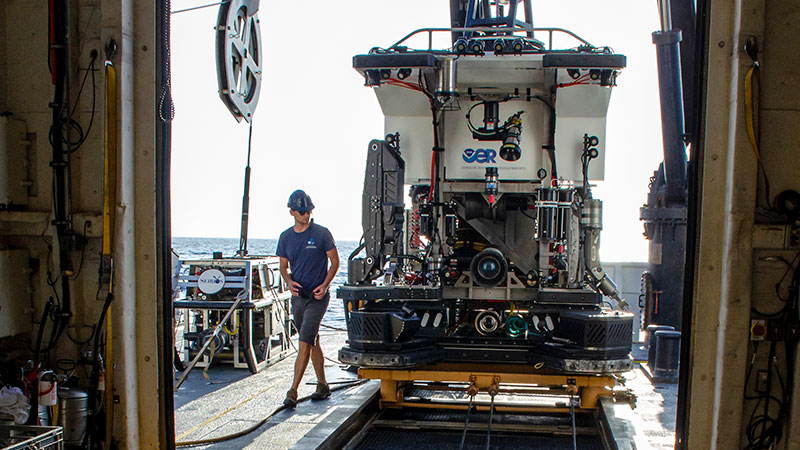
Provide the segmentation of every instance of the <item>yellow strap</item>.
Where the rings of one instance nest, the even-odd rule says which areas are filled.
[[[116,202],[116,164],[117,140],[116,70],[112,64],[106,63],[105,67],[106,77],[105,131],[104,181],[103,230],[102,255],[111,255],[112,249],[115,214],[114,206]]]
[[[105,122],[104,145],[105,149],[104,162],[104,190],[102,255],[110,260],[109,266],[110,270],[108,286],[109,294],[113,292],[113,264],[112,251],[116,196],[116,169],[117,135],[116,70],[112,63],[107,61],[105,65],[106,86],[105,97]],[[105,383],[105,402],[106,408],[105,429],[107,438],[104,446],[106,450],[110,449],[112,443],[114,415],[113,410],[114,400],[113,326],[112,328],[113,315],[110,309],[106,318]]]
[[[757,77],[759,73],[758,65],[753,65],[747,72],[744,80],[745,86],[745,114],[746,126],[749,139],[759,163],[761,163],[759,150],[755,132],[754,115],[753,93],[754,75]]]

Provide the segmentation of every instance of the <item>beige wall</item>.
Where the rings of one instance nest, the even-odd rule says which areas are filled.
[[[769,177],[773,196],[787,189],[799,190],[800,160],[797,155],[800,117],[800,52],[791,37],[800,34],[800,8],[795,1],[768,1],[765,7],[766,25],[763,37],[760,42],[763,49],[760,53],[762,68],[762,93],[760,114],[761,144],[763,148],[763,161]]]
[[[748,340],[752,306],[762,311],[775,311],[782,305],[775,295],[775,285],[788,267],[776,257],[792,259],[798,250],[754,248],[752,237],[763,217],[755,207],[767,205],[763,179],[758,179],[756,156],[746,132],[744,85],[746,74],[753,62],[743,50],[745,41],[755,39],[758,43],[761,70],[760,107],[757,114],[761,131],[759,143],[762,160],[769,176],[772,199],[783,189],[799,189],[800,168],[796,162],[800,93],[792,84],[800,75],[800,62],[796,57],[797,52],[787,40],[800,26],[800,13],[795,2],[784,0],[766,3],[744,0],[740,2],[713,2],[710,20],[704,156],[702,160],[701,218],[692,327],[692,338],[689,432],[688,448],[742,448],[746,443],[744,432],[756,402],[744,399],[745,394],[752,395],[757,369],[765,369],[769,343],[760,344],[749,386],[743,386],[754,348]],[[798,428],[786,421],[787,432],[778,448],[800,449]],[[777,360],[782,376],[786,377],[785,356],[782,343],[777,346]],[[778,382],[775,376],[773,395],[779,396]],[[732,424],[741,424],[736,433],[732,433]],[[793,404],[798,405],[797,392]]]
[[[67,333],[79,339],[85,339],[99,315],[105,293],[98,294],[97,284],[102,228],[105,105],[104,46],[110,37],[118,41],[119,53],[112,59],[118,73],[117,110],[118,199],[116,204],[117,224],[114,242],[115,264],[114,300],[110,314],[114,329],[113,339],[115,375],[112,381],[119,402],[114,407],[114,436],[122,448],[155,449],[164,447],[164,415],[159,413],[159,358],[156,328],[158,322],[154,209],[155,199],[155,51],[154,0],[71,0],[70,5],[70,104],[74,106],[93,48],[99,52],[95,67],[95,101],[92,105],[92,77],[88,77],[73,117],[89,134],[85,144],[72,155],[72,198],[73,228],[79,234],[85,233],[89,241],[84,252],[71,252],[74,269],[82,268],[70,283],[74,315]],[[28,312],[36,328],[44,304],[53,291],[45,282],[48,268],[58,277],[56,266],[58,247],[49,224],[51,206],[52,150],[48,142],[53,91],[48,68],[48,20],[47,3],[22,0],[3,0],[0,4],[0,111],[8,111],[26,122],[31,144],[28,158],[33,184],[26,212],[0,212],[0,244],[28,250],[34,262],[31,277],[33,292]],[[89,346],[74,344],[64,337],[59,344],[58,355],[76,359]],[[24,356],[26,338],[2,341],[3,350],[14,350]],[[87,130],[94,109],[93,129]],[[81,385],[88,385],[88,379],[81,379]]]
[[[7,23],[5,9],[5,2],[0,5],[0,62],[6,61],[6,47],[7,43],[6,34]],[[7,68],[5,64],[1,64],[0,67],[0,112],[2,112],[6,109],[7,95]]]

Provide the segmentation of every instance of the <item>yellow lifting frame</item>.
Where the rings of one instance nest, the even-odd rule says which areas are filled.
[[[453,363],[420,366],[412,369],[387,369],[361,368],[358,372],[359,378],[381,380],[381,405],[388,407],[401,407],[405,406],[446,408],[451,409],[465,409],[466,405],[428,405],[404,402],[402,388],[405,382],[420,381],[460,383],[466,383],[470,385],[467,391],[473,390],[472,395],[478,391],[497,393],[500,384],[545,387],[560,390],[568,394],[580,395],[581,409],[595,409],[598,405],[598,398],[604,396],[612,396],[616,380],[611,375],[582,375],[561,373],[550,370],[521,365],[473,364]],[[556,411],[560,408],[510,408],[496,407],[497,410],[519,411],[526,410]]]

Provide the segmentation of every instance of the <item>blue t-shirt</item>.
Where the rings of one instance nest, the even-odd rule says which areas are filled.
[[[276,252],[278,256],[288,259],[291,271],[292,279],[300,284],[304,289],[311,289],[315,288],[324,282],[328,269],[328,259],[326,252],[336,247],[334,239],[328,229],[312,222],[306,230],[300,233],[294,231],[293,226],[286,230],[280,235]]]

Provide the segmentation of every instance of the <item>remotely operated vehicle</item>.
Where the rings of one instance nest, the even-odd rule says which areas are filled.
[[[340,360],[363,368],[409,368],[439,361],[528,364],[570,373],[609,374],[630,370],[633,315],[599,261],[602,202],[592,196],[592,183],[604,179],[605,146],[606,113],[611,93],[627,60],[607,47],[597,47],[565,29],[533,29],[529,1],[493,2],[453,2],[452,29],[420,29],[387,48],[376,48],[353,58],[353,65],[377,96],[385,118],[385,137],[369,142],[362,204],[364,233],[359,246],[348,260],[349,282],[337,291],[345,306],[349,342],[339,353]],[[444,49],[413,49],[405,44],[415,34],[452,34],[452,47]],[[552,41],[569,37],[571,48],[554,49]],[[517,6],[524,5],[526,21],[517,20]]]

